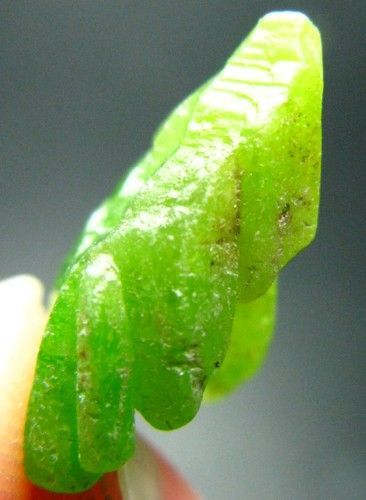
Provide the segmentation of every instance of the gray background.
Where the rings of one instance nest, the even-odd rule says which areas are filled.
[[[110,191],[121,174],[147,148],[154,128],[178,101],[218,69],[259,17],[271,9],[298,8],[309,14],[323,34],[326,83],[324,114],[324,169],[319,234],[314,244],[283,272],[277,334],[264,370],[253,381],[222,403],[203,409],[191,425],[170,434],[154,431],[141,424],[152,440],[164,449],[206,499],[359,499],[366,497],[365,418],[365,314],[361,302],[364,297],[365,155],[363,120],[365,109],[365,35],[366,7],[365,1],[174,1],[0,1],[1,148],[0,179],[0,277],[21,272],[35,273],[50,287],[57,268],[92,208]]]

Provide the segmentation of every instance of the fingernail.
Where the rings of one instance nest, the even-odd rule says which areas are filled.
[[[140,439],[137,439],[135,454],[118,472],[119,480],[124,500],[139,500],[143,499],[150,500],[165,500],[162,494],[161,484],[159,476],[159,467],[156,461],[155,454],[147,444]]]

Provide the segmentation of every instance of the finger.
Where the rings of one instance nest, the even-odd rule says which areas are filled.
[[[70,498],[70,496],[46,491],[34,485],[26,478],[23,467],[23,434],[27,405],[35,368],[37,354],[42,334],[47,317],[47,312],[42,304],[43,296],[43,288],[41,284],[36,278],[24,275],[8,279],[0,282],[0,399],[1,403],[0,424],[0,500],[38,500]],[[107,495],[114,500],[122,500],[118,478],[116,472],[105,475],[90,491],[77,495],[71,495],[73,499],[95,500],[107,498]]]
[[[138,500],[142,499],[155,500],[199,500],[199,496],[195,493],[186,481],[153,446],[144,440],[139,436],[137,441],[135,454],[118,472],[120,484],[126,500]]]
[[[0,398],[2,409],[0,416],[0,496],[1,500],[60,500],[70,498],[74,500],[101,500],[107,498],[115,500],[138,500],[142,498],[152,500],[195,500],[199,499],[186,482],[159,453],[138,436],[135,456],[118,471],[106,474],[89,491],[72,495],[49,492],[30,483],[24,474],[23,465],[23,431],[28,400],[35,367],[37,353],[47,316],[47,312],[42,304],[43,288],[40,282],[34,277],[24,275],[8,279],[0,282]]]
[[[9,499],[26,500],[30,499],[29,484],[24,473],[22,465],[23,459],[23,431],[28,399],[34,372],[36,356],[38,350],[42,332],[46,319],[46,311],[42,304],[43,291],[40,282],[31,276],[19,276],[0,282],[0,399],[1,403],[0,422],[0,499]]]

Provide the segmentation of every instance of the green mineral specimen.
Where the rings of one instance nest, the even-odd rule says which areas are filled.
[[[199,409],[204,391],[207,399],[222,396],[255,372],[264,357],[272,334],[275,314],[275,278],[282,267],[315,237],[319,193],[322,74],[320,33],[302,13],[280,12],[266,15],[228,61],[224,69],[179,105],[161,126],[150,149],[111,196],[91,216],[61,278],[58,293],[40,349],[25,430],[25,468],[30,479],[41,486],[58,492],[76,492],[90,487],[103,473],[117,468],[132,455],[134,443],[133,418],[135,408],[157,429],[174,429],[189,422]]]

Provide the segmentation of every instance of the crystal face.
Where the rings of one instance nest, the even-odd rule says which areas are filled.
[[[204,393],[207,400],[225,395],[257,370],[265,355],[274,325],[277,276],[282,267],[313,239],[316,230],[320,179],[322,70],[320,35],[305,15],[294,12],[277,12],[266,15],[232,55],[223,70],[183,101],[160,126],[150,149],[106,201],[92,214],[60,279],[57,298],[52,310],[40,349],[25,430],[25,468],[30,479],[45,488],[61,492],[75,492],[89,488],[104,472],[116,469],[134,453],[133,415],[136,408],[157,429],[175,429],[189,422],[198,411]]]

